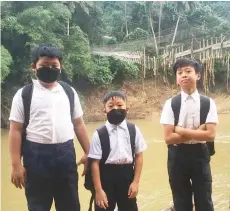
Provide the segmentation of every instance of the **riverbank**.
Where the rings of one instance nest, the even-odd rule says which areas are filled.
[[[175,85],[170,85],[166,86],[163,82],[158,82],[157,87],[154,80],[146,80],[143,86],[142,82],[124,82],[123,86],[115,85],[102,86],[91,88],[90,90],[84,91],[76,89],[80,97],[84,112],[84,118],[86,122],[93,122],[104,121],[106,117],[103,111],[103,98],[105,94],[110,90],[123,90],[128,96],[128,104],[129,110],[127,118],[130,119],[141,119],[152,120],[155,118],[160,116],[161,110],[166,100],[180,92],[179,88]],[[220,90],[216,90],[215,93],[209,93],[208,96],[214,99],[216,103],[218,112],[220,114],[230,114],[230,94],[224,92]],[[1,107],[2,111],[1,118],[1,128],[8,128],[8,120],[10,109],[11,103],[10,99],[14,98],[12,93],[6,96],[4,96]]]
[[[124,91],[128,96],[128,104],[129,108],[128,119],[152,119],[160,115],[161,110],[166,100],[171,97],[177,94],[180,90],[176,85],[166,86],[163,82],[158,84],[156,88],[154,80],[149,80],[144,82],[144,84],[135,82],[126,82],[120,87],[115,89],[110,86],[104,86],[96,88],[85,97],[84,104],[84,117],[86,121],[90,122],[94,122],[101,121],[105,120],[105,116],[103,112],[103,105],[102,101],[105,93],[110,90],[114,90],[119,89]],[[221,114],[230,113],[230,94],[219,91],[214,92],[216,93],[212,93],[206,94],[215,100],[217,107],[218,113]]]

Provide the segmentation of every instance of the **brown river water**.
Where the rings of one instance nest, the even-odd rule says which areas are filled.
[[[144,164],[139,188],[138,201],[139,211],[161,211],[169,207],[172,202],[171,192],[169,187],[167,171],[167,148],[163,140],[163,131],[162,127],[159,123],[159,118],[156,117],[152,120],[138,120],[132,121],[139,126],[145,138],[148,145],[148,148],[144,154]],[[219,122],[216,139],[216,155],[213,156],[211,160],[212,173],[213,177],[213,200],[215,207],[215,211],[229,211],[230,187],[230,114],[219,115]],[[17,189],[10,183],[10,177],[11,169],[7,139],[8,134],[8,130],[2,130],[1,143],[2,143],[1,152],[2,164],[1,171],[2,175],[1,179],[1,188],[2,192],[1,196],[2,204],[2,211],[27,211],[26,200],[24,194],[24,190]],[[87,211],[90,195],[88,191],[84,189],[83,184],[84,180],[80,176],[79,183],[79,192],[82,211]],[[87,123],[87,126],[90,137],[96,128],[104,123],[98,122],[96,123]],[[75,141],[76,150],[78,159],[82,156],[82,151],[78,143]],[[81,174],[83,168],[79,166],[79,173]],[[52,210],[53,211],[55,210],[53,205]]]

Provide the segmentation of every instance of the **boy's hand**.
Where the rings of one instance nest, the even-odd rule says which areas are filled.
[[[26,175],[26,171],[24,167],[20,164],[18,166],[14,166],[12,169],[11,178],[11,182],[16,186],[14,187],[22,189],[23,186],[25,189]]]
[[[130,186],[129,189],[128,194],[128,198],[135,198],[137,196],[139,187],[138,183],[133,181]]]
[[[109,207],[108,204],[108,200],[105,192],[101,189],[102,190],[96,191],[95,201],[98,207],[105,209],[107,209]]]
[[[86,174],[88,165],[88,156],[86,153],[80,160],[77,164],[78,166],[82,164],[84,164],[84,167],[82,175],[83,176]]]

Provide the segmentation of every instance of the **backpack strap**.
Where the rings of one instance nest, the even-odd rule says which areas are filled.
[[[180,94],[176,96],[174,96],[171,100],[171,107],[173,111],[174,115],[174,125],[176,126],[178,124],[180,111],[181,107],[181,94]]]
[[[28,84],[23,87],[21,95],[24,109],[24,123],[21,138],[21,156],[23,156],[24,152],[24,146],[26,138],[26,129],[29,123],[30,115],[31,100],[32,100],[33,87],[34,87],[32,83],[30,84]]]
[[[65,82],[61,81],[59,81],[59,83],[63,88],[65,92],[68,97],[70,105],[70,111],[71,119],[73,120],[74,107],[75,103],[74,104],[75,99],[73,98],[75,98],[73,89],[72,88],[72,87]]]
[[[209,112],[210,108],[210,98],[209,98],[206,96],[200,95],[200,125],[206,123],[207,116]],[[207,141],[206,144],[207,145],[210,156],[213,156],[215,153],[215,147],[214,140],[210,141]]]
[[[99,137],[101,145],[102,153],[102,157],[100,162],[101,164],[105,164],[106,161],[109,155],[110,151],[110,144],[108,131],[105,125],[104,125],[97,129],[97,130]]]
[[[200,125],[205,124],[207,116],[209,112],[210,108],[210,98],[206,97],[207,96],[200,95]]]
[[[24,108],[24,118],[25,116],[24,125],[24,129],[26,129],[29,123],[30,115],[30,110],[31,102],[32,98],[33,88],[34,87],[32,83],[30,84],[28,84],[23,87],[22,92],[21,94]]]
[[[132,152],[133,160],[133,164],[135,161],[135,144],[136,134],[136,130],[135,125],[129,122],[127,122],[127,126],[129,131],[130,139],[131,148]]]

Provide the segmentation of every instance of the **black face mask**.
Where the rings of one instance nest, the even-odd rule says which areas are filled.
[[[60,69],[58,68],[42,67],[38,69],[37,70],[37,74],[36,74],[39,80],[46,83],[52,83],[58,80],[60,73]]]
[[[122,122],[125,118],[127,114],[127,113],[126,109],[115,109],[111,110],[111,111],[107,113],[107,118],[109,122],[110,123],[116,125],[117,125]]]

